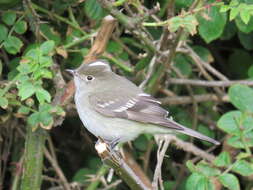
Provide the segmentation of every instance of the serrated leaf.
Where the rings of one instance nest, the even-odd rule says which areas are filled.
[[[27,115],[30,111],[30,108],[25,106],[21,106],[18,110],[18,113],[21,114]]]
[[[229,19],[231,21],[236,18],[236,17],[239,13],[239,11],[240,11],[238,7],[234,7],[236,8],[232,8],[230,12]]]
[[[81,184],[87,184],[88,182],[88,178],[89,180],[88,176],[92,174],[94,174],[94,170],[93,170],[86,168],[82,168],[78,170],[75,174],[72,180],[73,181],[77,182]]]
[[[28,98],[34,94],[36,90],[36,89],[33,84],[29,82],[27,82],[20,84],[18,87],[19,91],[18,92],[18,96],[22,97],[21,98],[21,102],[22,101]]]
[[[47,41],[43,43],[40,47],[41,52],[43,55],[47,55],[51,52],[52,52],[55,46],[55,42],[51,40],[49,41]]]
[[[232,104],[236,107],[242,111],[246,111],[253,112],[253,89],[245,85],[236,84],[229,88],[229,93],[228,91],[229,97],[229,98]]]
[[[51,115],[47,112],[40,112],[40,127],[41,127],[48,130],[52,128],[54,120],[53,122],[53,119],[52,115]]]
[[[245,49],[249,50],[253,50],[253,32],[247,34],[239,31],[238,34],[239,39],[241,44],[242,44]]]
[[[39,88],[38,90],[37,88],[35,95],[36,93],[36,98],[37,98],[40,104],[44,104],[44,103],[46,100],[49,104],[51,101],[51,96],[48,91],[44,90],[43,88]]]
[[[250,17],[250,19],[246,25],[242,20],[241,17],[236,17],[235,22],[236,20],[236,25],[239,30],[245,33],[251,33],[249,32],[253,31],[253,17]]]
[[[219,157],[218,155],[214,161],[214,164],[219,167],[229,166],[231,163],[231,158],[228,152],[223,152],[219,154]]]
[[[0,24],[0,35],[1,33],[0,38],[0,42],[1,42],[6,39],[8,34],[8,30],[7,27],[6,27],[2,24]]]
[[[5,24],[9,25],[13,25],[16,19],[16,13],[15,12],[7,11],[9,12],[4,12],[2,16],[2,19]]]
[[[48,25],[49,24],[41,24],[40,27],[40,29],[43,34],[44,35],[48,38],[46,39],[52,40],[54,41],[57,46],[60,42],[61,44],[61,41],[60,34],[55,31],[53,27]]]
[[[4,97],[0,97],[0,107],[3,107],[1,108],[6,109],[8,106],[8,99]]]
[[[226,12],[231,8],[227,5],[222,5],[220,8],[220,12],[222,13],[225,12]]]
[[[23,42],[18,38],[13,36],[9,36],[4,42],[3,44],[6,51],[11,54],[15,54],[14,55],[18,53],[23,45]]]
[[[186,185],[186,190],[213,190],[215,189],[214,186],[209,179],[204,176],[197,173],[193,173],[187,180]]]
[[[40,116],[39,112],[36,112],[34,113],[29,116],[27,121],[30,126],[32,127],[33,131],[38,127],[40,120]]]
[[[242,141],[241,142],[241,137],[239,136],[234,136],[230,137],[226,140],[228,145],[229,145],[236,148],[245,148],[245,147]]]
[[[237,177],[235,175],[228,173],[226,173],[222,175],[218,178],[222,185],[226,187],[231,190],[240,190],[239,182]]]
[[[27,28],[27,23],[24,21],[19,21],[15,23],[14,27],[14,31],[19,34],[22,34],[26,32]]]
[[[230,111],[225,114],[219,119],[217,124],[219,128],[228,133],[234,135],[238,135],[240,134],[240,130],[237,122],[236,121],[240,119],[242,115],[243,114],[239,111]]]
[[[199,27],[198,28],[200,36],[204,39],[206,43],[208,43],[218,38],[222,35],[224,28],[225,27],[227,18],[226,13],[223,13],[219,12],[219,8],[214,6],[209,9],[204,13],[207,14],[210,19],[208,20],[199,15],[198,16],[197,18],[199,23]]]
[[[220,170],[219,170],[215,168],[210,167],[208,163],[204,162],[199,162],[201,163],[198,163],[196,167],[198,171],[199,172],[205,176],[210,177],[214,176],[218,176],[220,174]]]
[[[238,173],[242,175],[243,176],[249,176],[253,175],[253,168],[251,164],[247,161],[243,160],[239,160],[233,165],[232,169],[233,171]]]
[[[251,14],[249,10],[245,10],[240,12],[240,16],[242,20],[245,24],[248,24],[249,20],[250,20]]]

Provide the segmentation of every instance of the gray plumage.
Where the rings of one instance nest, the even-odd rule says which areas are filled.
[[[76,107],[80,117],[86,128],[97,137],[99,136],[108,141],[115,141],[123,142],[132,140],[142,133],[160,134],[173,133],[183,133],[218,145],[219,142],[211,138],[201,134],[191,129],[185,127],[168,118],[168,111],[162,108],[159,101],[143,91],[130,81],[112,72],[109,65],[104,61],[99,60],[82,66],[73,72],[76,89],[75,98]]]

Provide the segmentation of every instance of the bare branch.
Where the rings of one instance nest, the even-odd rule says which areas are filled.
[[[251,80],[238,80],[230,81],[232,80],[226,81],[207,81],[201,80],[185,79],[172,78],[168,79],[170,84],[179,84],[186,85],[186,84],[198,86],[215,87],[228,87],[235,84],[242,84],[250,86],[253,86],[253,81]]]
[[[98,139],[100,140],[96,143],[95,147],[99,155],[103,161],[103,162],[109,166],[114,169],[114,170],[121,179],[125,181],[132,190],[151,190],[151,188],[146,186],[145,184],[139,176],[135,173],[133,169],[131,169],[124,159],[119,155],[119,153],[112,150],[110,148],[102,139]]]
[[[165,105],[170,105],[187,104],[192,104],[192,97],[190,96],[174,96],[176,97],[171,97],[159,98],[159,101],[163,102],[161,103]],[[228,102],[229,100],[228,96],[226,95],[225,95],[220,98],[215,94],[203,94],[201,95],[194,95],[194,98],[196,102],[214,101],[218,102],[222,101],[223,102]]]

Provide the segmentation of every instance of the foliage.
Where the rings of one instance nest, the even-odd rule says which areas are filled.
[[[252,155],[253,141],[253,91],[252,87],[253,67],[253,5],[251,0],[230,0],[226,1],[214,0],[203,1],[193,0],[126,1],[90,0],[81,1],[77,0],[58,0],[50,2],[45,0],[21,2],[17,0],[0,2],[0,78],[0,143],[0,186],[5,188],[19,189],[23,179],[19,174],[26,171],[19,168],[27,152],[29,130],[34,138],[42,132],[47,137],[45,145],[46,149],[43,174],[42,190],[59,186],[69,187],[69,183],[76,183],[81,188],[95,189],[107,187],[103,177],[110,173],[94,152],[94,138],[89,132],[84,130],[76,112],[72,101],[63,106],[60,101],[67,82],[72,78],[64,70],[70,68],[76,68],[81,65],[91,46],[102,22],[103,17],[109,14],[113,15],[119,23],[101,58],[108,60],[116,73],[129,78],[137,84],[143,84],[146,91],[151,93],[164,103],[164,107],[170,111],[170,115],[181,124],[195,129],[204,134],[220,141],[222,146],[216,147],[209,143],[196,140],[191,141],[195,148],[212,151],[214,157],[213,161],[199,157],[187,147],[179,147],[186,151],[181,151],[171,146],[167,152],[169,158],[164,157],[162,172],[165,190],[171,189],[188,190],[194,189],[205,190],[228,189],[233,190],[252,189],[253,165]],[[145,134],[138,137],[132,144],[132,155],[147,176],[151,179],[156,165],[157,145],[152,135]],[[34,143],[33,154],[42,156],[43,145],[38,145],[38,151]],[[244,80],[244,84],[226,85],[231,80]],[[121,183],[111,189],[127,189],[126,184]],[[177,139],[189,141],[189,137],[178,134]],[[185,79],[195,82],[204,81],[205,85],[194,85]],[[114,175],[108,185],[117,182],[118,177]],[[171,79],[183,80],[184,84],[180,85]],[[216,85],[210,85],[209,81],[218,81]]]

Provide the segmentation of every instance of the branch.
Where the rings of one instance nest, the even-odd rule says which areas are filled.
[[[114,169],[118,176],[125,181],[128,186],[133,190],[150,190],[152,189],[145,185],[145,181],[144,183],[141,178],[134,172],[134,170],[130,168],[126,162],[119,154],[119,153],[112,150],[109,147],[102,139],[99,139],[95,146],[96,149],[99,155],[105,164]]]
[[[199,86],[214,87],[228,87],[235,84],[242,84],[250,86],[253,86],[253,81],[251,80],[245,80],[223,81],[208,81],[200,80],[186,79],[170,78],[168,80],[170,84],[181,84],[186,85],[186,84]]]
[[[174,96],[176,97],[171,97],[161,98],[157,99],[163,104],[166,105],[170,105],[187,104],[192,104],[192,97],[190,96]],[[228,102],[229,100],[227,95],[222,96],[221,98],[219,97],[215,94],[203,94],[199,95],[194,95],[194,98],[196,102],[201,102],[214,101],[218,102],[222,101],[224,102]]]
[[[47,149],[45,147],[44,152],[45,156],[48,160],[54,169],[60,180],[60,184],[61,182],[65,190],[71,190],[71,188],[63,172],[59,166],[57,160],[52,157]]]
[[[165,137],[170,139],[173,144],[174,144],[179,148],[187,152],[190,152],[196,156],[200,157],[208,161],[212,162],[215,158],[216,157],[211,154],[207,153],[207,152],[200,149],[191,143],[187,142],[185,142],[182,140],[181,140],[175,136],[173,135],[166,135]]]
[[[174,97],[170,97],[160,98],[157,100],[161,101],[162,104],[167,105],[169,104],[170,105],[187,104],[191,104],[192,102],[192,97],[190,96],[176,96]],[[194,95],[194,98],[196,102],[214,101],[218,102],[222,101],[224,102],[228,102],[229,100],[228,96],[226,95],[222,96],[221,98],[219,97],[215,94],[205,94],[201,95]]]
[[[27,126],[27,130],[25,142],[24,164],[23,177],[22,175],[21,185],[21,189],[24,190],[40,189],[40,188],[42,181],[43,158],[43,151],[45,143],[46,133],[45,129],[39,128],[34,132],[33,133],[32,128],[33,127]]]

